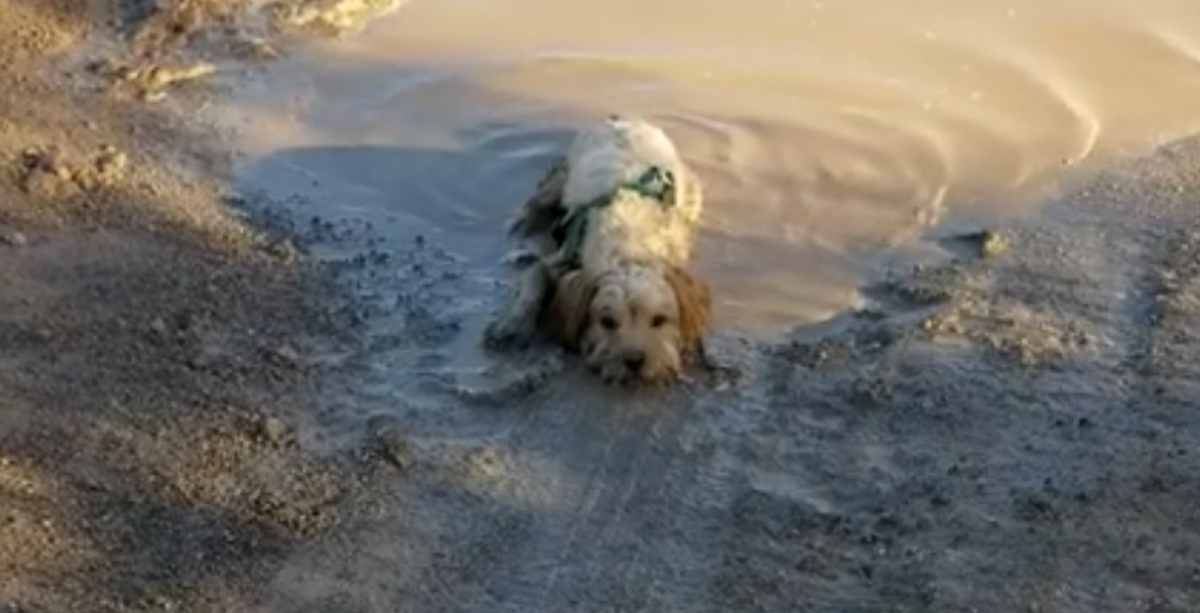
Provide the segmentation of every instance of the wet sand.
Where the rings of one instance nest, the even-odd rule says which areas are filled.
[[[1,334],[0,395],[0,609],[38,611],[1080,611],[1192,611],[1200,608],[1197,359],[1200,151],[1193,54],[1200,11],[1183,2],[906,3],[902,11],[865,3],[693,3],[686,17],[672,4],[519,2],[415,1],[356,35],[321,42],[262,27],[257,4],[221,19],[223,2],[83,15],[8,1],[5,141],[15,164],[4,187]],[[479,329],[508,289],[500,225],[577,122],[620,105],[664,121],[713,186],[701,263],[716,281],[722,317],[713,348],[744,377],[725,389],[697,381],[648,393],[603,388],[552,347],[501,356],[480,351]],[[971,231],[981,224],[999,237],[985,249]],[[316,13],[283,12],[295,24]]]

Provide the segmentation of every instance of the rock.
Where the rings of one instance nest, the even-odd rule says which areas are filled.
[[[116,88],[135,95],[144,101],[153,102],[165,98],[165,90],[175,85],[208,77],[216,72],[216,65],[206,62],[195,62],[171,65],[161,64],[153,64],[134,67],[124,67],[114,72],[112,77]]]
[[[222,358],[222,354],[217,348],[210,346],[202,346],[196,350],[195,354],[188,359],[187,365],[194,370],[207,370],[213,368]]]
[[[142,80],[147,89],[154,91],[158,91],[180,83],[197,80],[210,76],[216,72],[216,66],[207,62],[197,62],[197,63],[177,65],[173,66],[159,65],[152,66],[143,72]]]
[[[149,330],[158,336],[166,336],[169,331],[168,325],[162,317],[156,317],[149,323]]]
[[[871,408],[880,407],[886,404],[890,397],[891,387],[887,378],[873,373],[854,382],[850,391],[850,399],[852,403],[861,408]]]
[[[146,610],[168,612],[175,611],[177,607],[176,601],[164,595],[158,594],[147,596],[142,603]]]
[[[38,171],[55,177],[61,180],[70,180],[73,174],[69,166],[65,163],[61,154],[55,147],[44,150],[27,150],[25,159],[28,168],[32,171]]]
[[[465,454],[462,459],[463,468],[474,477],[480,479],[495,479],[503,475],[506,469],[504,460],[499,449],[488,447],[480,447]]]
[[[989,230],[981,230],[960,235],[956,238],[951,239],[973,248],[976,252],[977,257],[984,258],[988,258],[998,256],[1006,250],[1007,244],[1003,237],[996,232]]]
[[[99,176],[100,182],[104,184],[110,184],[121,176],[124,172],[128,164],[128,157],[123,153],[110,146],[105,146],[101,151],[100,155],[96,159],[94,164],[95,169]]]
[[[261,439],[266,442],[273,445],[282,447],[287,445],[294,441],[294,434],[289,426],[282,419],[272,416],[267,416],[262,418],[258,425],[258,434]]]
[[[146,89],[140,93],[139,97],[143,102],[152,103],[156,103],[166,99],[166,93],[160,90],[152,90]]]
[[[986,230],[980,233],[979,245],[980,257],[987,258],[998,256],[1004,252],[1007,248],[1007,243],[1002,236],[994,232]]]
[[[13,230],[0,230],[0,243],[12,247],[24,247],[28,242],[27,237],[21,232]]]
[[[382,416],[375,416],[368,421],[367,428],[369,447],[373,455],[406,473],[416,465],[416,457],[411,444],[394,419]]]
[[[289,366],[298,366],[302,360],[300,353],[293,347],[285,344],[274,349],[271,354],[278,361]]]
[[[1015,497],[1014,503],[1016,516],[1023,521],[1029,522],[1046,521],[1053,521],[1059,519],[1060,512],[1051,500],[1036,495],[1026,494]]]
[[[281,259],[286,262],[295,262],[299,257],[299,251],[290,240],[284,239],[270,244],[267,248],[268,253]]]
[[[104,78],[112,78],[120,72],[121,68],[116,61],[110,58],[102,58],[89,61],[82,67],[85,71],[93,75]]]
[[[74,174],[69,166],[63,162],[57,148],[30,148],[23,151],[20,181],[21,189],[29,194],[52,199],[68,195],[75,190]]]
[[[275,47],[265,40],[258,38],[245,38],[236,42],[235,49],[236,54],[242,59],[250,61],[257,61],[262,62],[275,60],[279,58],[281,54]]]

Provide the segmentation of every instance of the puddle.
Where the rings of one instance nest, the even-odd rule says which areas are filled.
[[[436,235],[475,265],[491,264],[502,247],[498,224],[524,196],[574,123],[615,110],[640,112],[664,124],[707,181],[709,200],[699,265],[714,281],[722,327],[754,332],[823,319],[855,303],[862,276],[887,248],[905,245],[946,216],[988,220],[1025,209],[1035,191],[1068,170],[1140,153],[1200,128],[1200,73],[1194,71],[1200,8],[1184,0],[955,3],[947,0],[803,2],[753,0],[739,4],[710,0],[682,4],[625,0],[564,4],[538,0],[439,0],[412,3],[354,37],[317,46],[286,61],[256,90],[245,91],[227,115],[239,125],[250,161],[245,181],[283,194],[304,193],[326,214],[373,219],[387,236]]]
[[[355,224],[390,261],[359,281],[365,301],[374,305],[377,335],[367,369],[380,379],[339,412],[362,413],[434,398],[430,390],[470,397],[508,370],[479,348],[480,329],[503,298],[510,273],[499,264],[509,246],[501,226],[567,142],[574,126],[613,111],[638,112],[664,125],[706,182],[707,206],[697,265],[713,284],[718,328],[724,338],[776,337],[789,327],[820,322],[861,303],[864,281],[896,258],[937,256],[940,249],[918,239],[940,224],[989,223],[1035,209],[1048,187],[1118,158],[1138,155],[1200,128],[1200,73],[1194,71],[1200,8],[1186,0],[986,2],[965,5],[947,0],[806,2],[697,0],[688,4],[618,0],[565,4],[539,0],[431,0],[409,3],[352,37],[313,45],[276,64],[217,111],[219,121],[236,133],[243,156],[239,189],[287,202],[295,219]],[[325,255],[351,257],[364,253],[362,243],[345,243]]]

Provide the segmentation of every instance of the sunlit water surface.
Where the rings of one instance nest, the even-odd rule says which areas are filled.
[[[316,214],[365,218],[396,239],[420,233],[438,238],[483,274],[503,277],[496,258],[506,247],[500,224],[528,191],[577,123],[614,111],[640,113],[664,125],[704,178],[708,196],[698,267],[712,280],[722,327],[752,331],[814,321],[856,304],[863,277],[877,263],[947,220],[986,221],[1036,208],[1038,190],[1077,170],[1145,152],[1200,128],[1200,3],[1193,0],[740,0],[506,0],[416,0],[359,35],[315,46],[289,58],[224,112],[243,140],[249,184],[310,195]]]

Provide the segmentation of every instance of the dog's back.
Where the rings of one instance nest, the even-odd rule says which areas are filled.
[[[673,143],[661,128],[643,120],[617,117],[612,117],[582,130],[572,142],[567,155],[568,176],[563,192],[563,204],[569,209],[608,195],[620,185],[632,183],[649,168],[654,167],[677,174],[681,165],[678,153]]]
[[[581,248],[584,262],[620,260],[660,261],[681,266],[690,258],[693,228],[699,219],[702,203],[699,183],[681,159],[674,144],[662,129],[644,120],[615,117],[581,130],[570,147],[567,156],[567,173],[561,205],[568,210],[592,206],[599,199],[607,203],[588,212],[590,229]],[[663,171],[670,184],[661,198],[628,188],[656,171]]]

